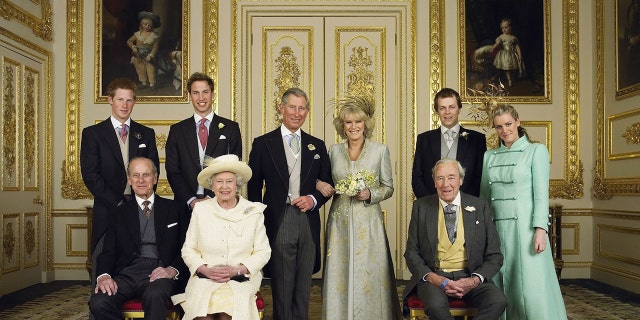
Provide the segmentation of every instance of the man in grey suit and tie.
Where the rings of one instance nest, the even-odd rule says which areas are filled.
[[[459,191],[466,173],[458,161],[451,159],[442,159],[437,162],[433,170],[433,177],[438,194],[420,198],[414,202],[410,223],[406,249],[404,256],[412,276],[403,294],[405,300],[414,290],[423,302],[429,319],[455,319],[450,315],[448,302],[450,298],[460,298],[478,308],[478,313],[473,320],[498,319],[506,307],[506,299],[502,291],[492,283],[492,278],[502,266],[503,256],[500,251],[500,241],[488,203],[482,199],[463,193]]]
[[[412,187],[416,198],[437,193],[430,173],[436,161],[445,158],[457,159],[466,170],[467,182],[461,187],[461,191],[479,197],[483,158],[486,148],[486,137],[482,133],[462,127],[459,123],[458,117],[462,109],[462,103],[458,92],[449,88],[443,88],[435,95],[433,108],[440,118],[441,127],[421,133],[417,137],[412,176]]]
[[[282,118],[282,125],[274,130],[254,139],[249,159],[253,175],[248,184],[248,198],[252,201],[262,202],[268,206],[264,211],[266,232],[272,249],[271,259],[265,270],[271,278],[274,320],[307,320],[312,274],[320,270],[320,224],[319,209],[329,198],[324,196],[315,188],[317,179],[332,184],[330,163],[324,141],[310,135],[300,129],[309,113],[309,101],[305,92],[297,88],[290,88],[283,94],[279,108]],[[265,189],[264,197],[262,193],[263,185]]]

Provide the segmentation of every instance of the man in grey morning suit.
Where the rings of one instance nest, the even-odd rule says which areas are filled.
[[[406,249],[404,256],[412,276],[403,293],[404,301],[414,290],[423,302],[429,319],[455,319],[450,315],[448,298],[460,298],[470,303],[478,308],[478,313],[473,320],[498,319],[506,307],[506,299],[502,291],[493,284],[491,279],[502,267],[503,257],[500,251],[500,241],[488,203],[482,199],[463,193],[459,191],[466,173],[458,161],[451,159],[442,159],[436,163],[433,173],[437,194],[417,199],[414,203],[410,222]]]
[[[281,127],[254,139],[249,159],[253,175],[248,184],[248,198],[252,201],[262,202],[268,206],[264,212],[266,229],[272,250],[271,260],[264,270],[271,279],[275,320],[296,320],[307,319],[312,274],[320,270],[320,224],[319,209],[328,199],[316,190],[316,180],[321,180],[332,184],[330,163],[324,141],[310,135],[300,129],[309,113],[309,101],[305,92],[297,88],[290,88],[283,94],[279,108],[283,121]],[[264,198],[261,192],[265,185]]]
[[[449,88],[443,88],[435,95],[433,106],[441,121],[441,127],[421,133],[417,136],[412,176],[412,186],[416,198],[437,193],[431,176],[431,170],[437,161],[444,158],[449,158],[458,160],[466,171],[467,181],[461,188],[462,192],[476,196],[479,196],[483,157],[486,150],[486,139],[485,135],[476,131],[463,128],[459,123],[458,117],[462,109],[462,103],[458,92]]]

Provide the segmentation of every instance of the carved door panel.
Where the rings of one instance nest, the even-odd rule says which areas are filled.
[[[0,42],[0,83],[2,94],[0,105],[2,133],[0,135],[0,158],[2,158],[0,169],[0,244],[0,296],[39,282],[45,263],[42,258],[44,236],[44,179],[45,149],[43,124],[45,123],[43,78],[47,76],[45,63],[37,58],[5,42]]]
[[[311,110],[302,129],[324,140],[328,146],[342,141],[336,134],[332,121],[335,111],[330,100],[348,93],[373,96],[376,102],[376,126],[373,140],[388,144],[392,157],[392,163],[396,162],[396,118],[394,113],[386,110],[394,110],[397,97],[395,43],[396,20],[392,17],[253,17],[252,22],[252,43],[250,54],[249,123],[250,139],[279,127],[276,107],[282,94],[287,88],[295,86],[305,90],[309,96]],[[392,197],[382,203],[389,242],[394,262],[397,257],[396,231],[397,227],[396,198]],[[322,212],[322,243],[324,247],[324,228],[331,202],[324,205]]]

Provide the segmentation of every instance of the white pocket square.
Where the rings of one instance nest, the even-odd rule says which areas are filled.
[[[170,228],[175,226],[179,223],[176,222],[168,225],[167,224],[167,228]]]
[[[137,147],[140,148],[146,148],[146,144],[141,144]]]
[[[226,136],[224,135],[222,135],[218,138],[221,139],[226,139]]]
[[[320,159],[320,156],[317,154],[315,154],[314,157],[314,159]]]

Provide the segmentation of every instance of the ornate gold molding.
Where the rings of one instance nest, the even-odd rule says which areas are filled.
[[[36,82],[39,77],[38,72],[31,68],[25,67],[24,84],[25,91],[24,96],[23,129],[24,127],[24,148],[23,152],[24,158],[23,178],[24,180],[23,184],[25,190],[37,191],[39,186],[37,177],[38,173],[38,156],[36,143],[38,135],[37,128],[36,107],[38,93],[36,91],[39,87]]]
[[[604,31],[605,15],[604,0],[597,0],[595,13],[596,27],[596,130],[596,145],[597,143],[593,183],[593,196],[597,199],[606,200],[610,199],[615,195],[627,196],[625,195],[637,196],[640,192],[640,177],[620,178],[606,178],[605,164],[607,157],[606,129],[607,125],[604,95],[605,95],[605,70],[604,66],[605,60],[605,38]]]
[[[0,0],[0,16],[8,20],[14,18],[32,29],[33,33],[39,37],[47,41],[52,41],[52,14],[51,5],[49,0],[42,0],[34,3],[41,6],[41,17],[37,17],[19,7],[15,4],[7,0]]]
[[[578,53],[579,51],[578,40],[578,25],[579,20],[578,13],[578,0],[563,0],[563,45],[564,89],[565,121],[566,134],[564,179],[550,179],[549,198],[577,199],[583,197],[584,193],[583,170],[584,172],[583,164],[579,157],[579,69]]]
[[[640,144],[640,122],[636,122],[630,126],[626,128],[626,129],[621,136],[626,139],[626,142],[630,144]]]
[[[205,31],[203,35],[204,52],[203,53],[203,64],[204,72],[212,78],[217,85],[218,83],[218,21],[219,23],[218,14],[218,0],[203,0],[203,25]],[[232,115],[231,119],[236,119],[236,115],[235,106],[232,105]],[[217,98],[214,107],[217,111]],[[234,23],[233,31],[237,27]]]
[[[431,0],[429,7],[430,17],[430,26],[429,31],[430,39],[429,44],[430,42],[430,92],[429,107],[436,93],[442,88],[445,76],[445,57],[444,53],[445,29],[445,1],[439,0]],[[435,111],[432,115],[432,127],[437,127],[440,119]],[[461,8],[461,14],[464,15],[464,9]],[[417,115],[414,111],[414,119],[417,119]],[[414,132],[416,131],[414,127]]]
[[[19,190],[19,183],[17,167],[17,124],[18,110],[17,101],[19,94],[19,86],[16,86],[16,80],[20,78],[20,64],[16,61],[4,57],[2,61],[3,76],[2,100],[3,104],[2,121],[3,159],[2,190],[13,191]]]
[[[80,120],[81,108],[80,104],[82,93],[82,54],[83,0],[67,0],[67,50],[66,105],[66,138],[65,159],[62,164],[62,187],[61,189],[62,197],[68,199],[86,199],[92,197],[81,178],[79,162]]]

